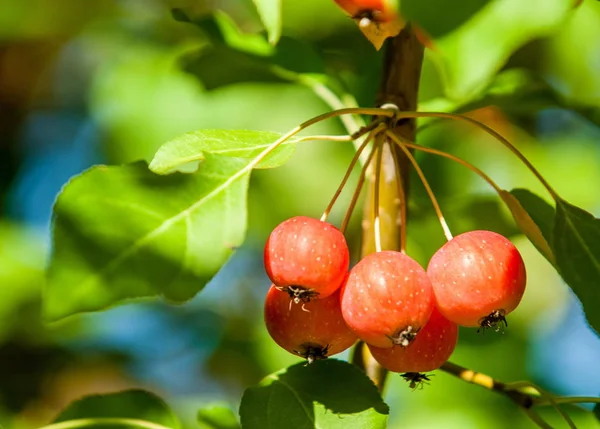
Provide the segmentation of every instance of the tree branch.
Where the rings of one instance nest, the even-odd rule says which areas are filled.
[[[381,236],[380,241],[382,250],[404,250],[404,241],[406,225],[406,213],[408,190],[409,167],[410,163],[407,157],[392,144],[388,143],[386,135],[381,135],[378,139],[383,148],[380,168],[381,172],[379,183],[376,182],[374,172],[376,168],[373,162],[370,168],[370,172],[367,176],[367,195],[363,212],[361,258],[375,251],[374,219],[376,210],[374,206],[375,194],[379,192],[378,207]],[[398,36],[388,39],[384,59],[383,74],[377,100],[378,105],[392,104],[402,111],[416,111],[418,92],[424,49],[408,25]],[[384,387],[387,371],[374,360],[365,344],[360,341],[353,352],[352,362],[364,369],[381,391]],[[411,141],[415,141],[415,120],[411,119],[398,122],[394,127],[395,132]]]

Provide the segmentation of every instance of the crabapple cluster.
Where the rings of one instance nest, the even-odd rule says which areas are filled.
[[[497,327],[506,321],[505,317],[517,307],[524,293],[526,278],[524,263],[517,249],[507,238],[490,231],[472,231],[456,236],[439,249],[430,260],[427,270],[405,253],[396,251],[379,251],[365,256],[349,271],[349,251],[343,233],[328,223],[313,218],[298,216],[283,222],[273,230],[265,246],[264,259],[267,274],[272,282],[265,303],[265,319],[267,330],[276,343],[289,352],[305,358],[310,362],[344,351],[360,339],[366,343],[375,359],[384,367],[394,372],[416,374],[437,369],[451,356],[457,342],[459,326],[485,328]]]

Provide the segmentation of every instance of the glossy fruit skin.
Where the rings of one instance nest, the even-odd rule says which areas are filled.
[[[393,1],[387,0],[333,0],[352,17],[357,19],[362,17],[367,16],[376,21],[381,22],[385,22],[393,20],[398,16],[395,9]]]
[[[372,346],[368,346],[374,358],[385,368],[393,372],[406,373],[416,373],[432,371],[438,368],[449,359],[454,350],[458,340],[458,326],[445,318],[435,307],[429,320],[416,337],[414,341],[406,347],[396,346],[392,348],[380,348]]]
[[[397,338],[400,332],[407,329],[414,334],[425,325],[431,314],[434,303],[433,290],[429,279],[424,269],[414,260],[401,252],[391,251],[383,251],[367,255],[353,267],[341,293],[341,308],[345,321],[360,339],[371,345],[383,348],[393,347],[394,343],[391,338]]]
[[[349,252],[344,235],[332,225],[310,217],[298,216],[287,220],[278,225],[269,236],[264,251],[264,259],[266,272],[272,282],[279,287],[299,286],[313,291],[318,294],[316,298],[323,298],[331,295],[340,287],[346,276],[349,266]]]
[[[339,353],[352,346],[359,339],[345,323],[341,313],[339,299],[339,291],[326,298],[314,300],[301,305],[290,305],[290,298],[286,292],[282,292],[272,285],[266,296],[264,312],[265,324],[270,335],[277,344],[290,353],[307,358],[305,352],[309,346],[319,348],[325,351],[325,357]]]
[[[524,293],[526,284],[526,272],[523,260],[519,252],[513,244],[503,236],[494,232],[481,230],[464,233],[455,237],[439,249],[430,260],[427,271],[433,285],[437,305],[443,315],[450,320],[464,327],[481,327],[483,318],[498,310],[502,310],[506,316],[517,307]]]

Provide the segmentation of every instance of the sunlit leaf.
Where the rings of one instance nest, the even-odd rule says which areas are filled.
[[[558,268],[562,276],[581,301],[588,321],[596,331],[600,333],[600,312],[598,312],[598,306],[600,302],[600,220],[589,213],[560,199],[557,203],[556,219],[553,244]]]
[[[168,174],[182,166],[204,159],[204,153],[231,157],[250,158],[256,156],[283,135],[275,132],[242,130],[212,130],[208,129],[187,133],[163,144],[148,167],[157,174]],[[289,139],[270,154],[258,164],[257,168],[270,168],[277,167],[288,161],[293,153],[296,139]]]
[[[500,195],[504,202],[505,202],[519,227],[544,257],[553,264],[555,264],[555,258],[551,247],[552,239],[552,231],[555,215],[554,209],[546,202],[536,195],[524,189],[515,189],[510,192],[502,191]]]
[[[533,39],[548,35],[557,29],[572,10],[572,0],[533,0],[525,2],[521,0],[507,0],[486,2],[473,0],[469,3],[472,16],[465,20],[468,15],[460,11],[460,18],[464,20],[460,26],[434,39],[435,48],[431,50],[431,54],[438,65],[445,81],[447,94],[451,99],[462,100],[472,98],[489,84],[494,76],[517,49]],[[426,32],[440,33],[450,30],[434,25],[442,20],[430,18],[433,23],[431,29],[424,25]],[[430,7],[425,13],[446,17],[435,7]],[[461,20],[455,20],[454,25]]]
[[[386,427],[389,409],[380,396],[378,390],[367,376],[356,367],[348,363],[332,359],[328,359],[308,365],[298,364],[266,377],[258,386],[247,389],[243,395],[240,410],[243,429],[285,428],[289,429],[310,428],[346,429],[351,427],[377,429]]]
[[[281,35],[281,0],[253,0],[257,8],[259,14],[268,34],[269,42],[273,44],[277,43]]]
[[[226,404],[218,403],[208,404],[198,411],[197,418],[200,429],[239,429],[240,425],[237,417],[231,409]]]
[[[161,295],[170,301],[182,302],[194,296],[214,275],[244,239],[246,227],[246,200],[249,172],[245,171],[248,160],[225,157],[216,157],[207,153],[196,174],[160,176],[149,171],[145,163],[141,162],[122,166],[97,166],[72,179],[61,192],[55,205],[53,223],[53,246],[44,301],[45,317],[50,320],[55,320],[80,312],[100,310],[126,300]]]
[[[116,418],[142,420],[158,424],[168,428],[177,429],[181,427],[180,423],[175,415],[164,401],[157,396],[145,390],[133,389],[120,392],[102,395],[95,395],[87,396],[72,403],[56,418],[55,422],[62,422],[70,420],[98,418]],[[122,428],[124,425],[110,424],[94,425],[95,428],[108,429]]]

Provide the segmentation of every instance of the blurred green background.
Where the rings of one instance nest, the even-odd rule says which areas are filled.
[[[47,424],[71,401],[85,395],[141,386],[164,397],[192,428],[198,407],[220,400],[236,410],[244,388],[298,360],[280,349],[269,338],[262,321],[262,300],[269,285],[262,268],[261,251],[268,232],[281,220],[299,214],[319,217],[336,188],[354,151],[348,143],[317,142],[300,145],[292,161],[280,169],[256,172],[251,180],[249,232],[245,244],[200,295],[182,307],[155,302],[136,303],[46,326],[40,316],[52,203],[67,179],[94,164],[150,160],[161,143],[182,133],[202,128],[249,129],[284,131],[313,116],[330,109],[311,89],[270,68],[273,64],[296,75],[329,76],[336,92],[352,94],[362,106],[372,106],[379,83],[382,54],[369,45],[349,18],[329,0],[283,1],[283,38],[276,48],[269,46],[251,0],[190,1],[132,0],[0,0],[0,426],[27,429]],[[600,3],[586,0],[575,10],[570,1],[506,1],[465,2],[464,17],[457,6],[452,28],[442,27],[448,2],[439,1],[440,9],[410,9],[417,21],[435,37],[438,50],[426,52],[421,91],[420,110],[465,110],[512,140],[567,200],[598,215],[600,208]],[[562,395],[598,395],[600,391],[600,339],[587,327],[577,300],[546,261],[521,234],[486,184],[469,172],[445,160],[419,155],[420,161],[438,196],[454,234],[479,227],[509,235],[522,251],[528,268],[528,290],[505,335],[479,334],[464,329],[452,360],[505,381],[528,379]],[[504,398],[436,372],[430,386],[412,393],[399,377],[391,376],[385,398],[391,407],[390,428],[484,428],[533,427],[521,411]],[[544,195],[532,175],[491,138],[462,124],[442,122],[425,127],[418,137],[420,143],[451,151],[481,167],[504,188],[523,187]],[[416,178],[412,182],[409,252],[424,265],[444,239],[426,196]],[[572,407],[570,411],[580,428],[598,427],[591,414]],[[312,128],[311,133],[343,133],[342,123],[330,121]],[[358,250],[359,219],[355,219],[348,236],[353,251]],[[332,216],[338,222],[350,195],[347,191]],[[550,412],[543,415],[555,426],[559,419]]]

